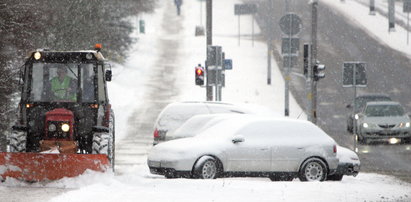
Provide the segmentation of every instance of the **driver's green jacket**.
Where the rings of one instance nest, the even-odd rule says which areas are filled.
[[[71,79],[69,76],[65,76],[64,80],[61,83],[58,77],[53,78],[51,81],[51,89],[55,98],[63,100],[70,100],[75,101],[76,99],[76,94],[72,92],[69,92],[70,82],[71,84]]]

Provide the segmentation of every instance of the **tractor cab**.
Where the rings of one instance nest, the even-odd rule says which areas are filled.
[[[37,152],[42,151],[41,140],[62,140],[75,141],[81,153],[92,153],[93,128],[109,127],[109,122],[111,110],[107,93],[106,81],[111,81],[111,68],[104,58],[99,49],[96,50],[74,51],[62,51],[40,50],[31,52],[21,72],[22,83],[21,88],[21,100],[19,104],[19,122],[13,128],[26,132],[27,136],[25,152]]]

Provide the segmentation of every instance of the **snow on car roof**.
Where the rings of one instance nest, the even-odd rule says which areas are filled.
[[[226,113],[223,113],[219,114],[206,114],[196,115],[187,120],[187,121],[178,128],[175,131],[172,135],[177,137],[184,136],[193,136],[206,129],[226,119],[231,118],[236,116],[240,116],[243,114]]]
[[[312,141],[322,141],[319,139],[326,139],[335,141],[323,131],[312,123],[308,121],[294,119],[283,117],[267,117],[252,115],[241,115],[243,116],[238,116],[227,119],[203,131],[199,134],[197,136],[203,137],[230,136],[243,133],[245,128],[250,125],[252,125],[253,133],[259,134],[258,133],[270,134],[276,135],[276,138],[287,137],[291,136],[300,137],[303,135],[311,138]],[[257,127],[259,126],[267,126],[265,127]]]

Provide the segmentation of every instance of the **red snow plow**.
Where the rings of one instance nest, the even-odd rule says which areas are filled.
[[[21,70],[21,99],[19,105],[18,122],[14,125],[11,133],[8,138],[8,146],[9,152],[0,153],[0,177],[3,181],[8,177],[29,181],[40,181],[55,180],[67,177],[74,177],[80,175],[87,169],[104,172],[109,169],[114,169],[115,136],[114,125],[114,115],[107,94],[106,81],[111,81],[111,70],[107,69],[108,65],[99,50],[100,49],[87,51],[58,51],[40,50],[32,52]]]
[[[2,152],[0,155],[0,175],[4,180],[8,177],[31,182],[57,180],[66,177],[75,177],[84,173],[87,169],[104,172],[109,168],[109,161],[106,155],[100,154],[54,154],[32,153],[12,153]]]

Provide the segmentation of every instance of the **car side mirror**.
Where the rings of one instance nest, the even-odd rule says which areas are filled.
[[[351,104],[347,104],[349,105],[345,105],[347,106],[345,107],[349,109],[353,107],[352,106]]]
[[[105,74],[105,80],[107,81],[111,81],[112,79],[112,75],[111,64],[107,63],[104,64]]]
[[[111,81],[112,79],[112,71],[110,70],[106,70],[105,75],[105,80],[107,81]]]
[[[235,136],[232,140],[233,143],[235,144],[240,142],[244,142],[245,140],[243,136],[239,135],[237,136]]]

